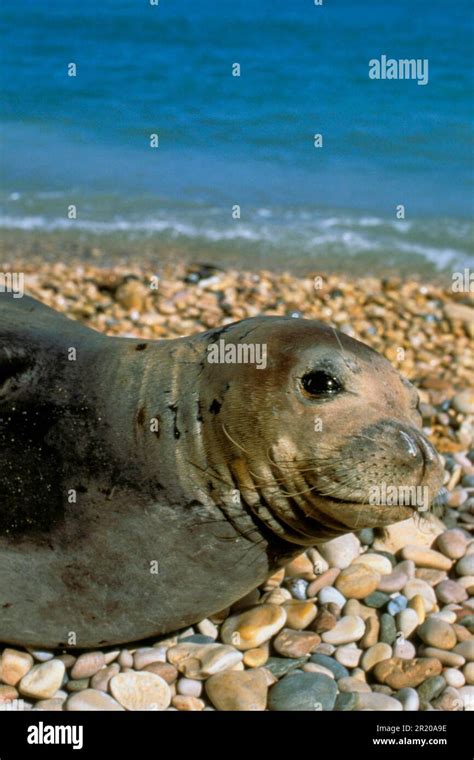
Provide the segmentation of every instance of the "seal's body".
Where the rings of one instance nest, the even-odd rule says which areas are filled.
[[[433,497],[440,486],[441,468],[437,454],[421,433],[415,391],[378,353],[323,324],[311,321],[272,317],[249,319],[192,337],[166,341],[149,341],[107,337],[68,319],[32,299],[1,294],[0,299],[0,641],[27,645],[93,647],[139,639],[179,629],[231,604],[308,546],[352,530],[388,524],[412,515],[416,505],[388,506],[369,503],[369,490],[378,484],[425,486]],[[259,347],[265,363],[231,363],[241,352],[210,354],[214,346]]]

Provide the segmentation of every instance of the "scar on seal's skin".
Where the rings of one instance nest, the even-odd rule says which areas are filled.
[[[198,398],[197,403],[197,413],[196,420],[201,423],[203,422],[202,412],[201,407],[201,402]]]
[[[168,405],[168,407],[171,411],[173,415],[174,419],[173,425],[174,427],[174,435],[175,439],[179,439],[181,435],[181,434],[177,426],[177,421],[178,407],[176,403]]]
[[[146,414],[145,411],[145,407],[141,406],[139,410],[138,410],[136,419],[139,426],[143,427],[145,419]]]
[[[211,404],[209,408],[210,412],[215,415],[219,414],[220,410],[223,404],[216,399],[214,399]]]

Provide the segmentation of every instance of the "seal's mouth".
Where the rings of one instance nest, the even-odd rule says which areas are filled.
[[[333,496],[329,497],[322,494],[315,494],[315,504],[319,520],[329,527],[344,532],[370,527],[382,527],[398,521],[412,517],[414,513],[419,512],[419,507],[415,504],[399,504],[389,505],[382,503],[372,503],[367,500],[341,499]]]
[[[325,541],[347,533],[370,527],[382,527],[413,516],[414,508],[410,506],[401,506],[389,507],[382,505],[378,507],[361,501],[353,501],[325,495],[312,491],[310,499],[300,500],[291,499],[291,513],[270,507],[271,515],[270,519],[264,521],[271,530],[292,543],[309,546],[321,541]]]
[[[316,483],[310,484],[311,476],[307,475],[298,484],[292,483],[283,489],[281,483],[272,490],[262,489],[257,500],[248,499],[247,506],[257,519],[275,535],[291,543],[309,546],[319,542],[329,540],[342,534],[368,528],[386,527],[391,524],[428,512],[432,500],[425,485],[394,487],[395,500],[389,486],[383,486],[380,500],[375,499],[371,489],[377,489],[376,485],[351,493],[333,483],[322,488]],[[420,503],[420,493],[419,489],[426,489],[427,493]],[[346,493],[339,495],[338,490]]]
[[[428,514],[432,503],[442,496],[443,489],[437,489],[433,499],[426,485],[421,484],[417,486],[392,487],[395,493],[395,503],[390,503],[394,496],[389,487],[381,490],[381,501],[376,501],[364,494],[343,498],[334,494],[332,488],[330,496],[324,490],[319,491],[313,487],[305,500],[291,500],[293,511],[298,519],[298,528],[304,536],[311,536],[313,540],[327,540],[342,534],[368,528],[380,528],[418,515],[422,517]],[[277,518],[281,525],[288,525],[284,515],[278,514]],[[296,527],[292,521],[291,528]]]

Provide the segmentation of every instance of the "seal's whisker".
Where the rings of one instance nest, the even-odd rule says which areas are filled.
[[[222,428],[224,433],[229,440],[238,448],[242,451],[247,454],[249,453],[246,449],[235,441],[227,430],[224,423],[222,423]]]
[[[378,441],[372,437],[365,434],[359,433],[354,436],[354,440],[358,440],[362,439],[370,441],[370,442],[375,444],[379,444],[379,441]]]
[[[258,486],[264,488],[285,483],[283,478],[278,478],[274,477],[270,480],[264,478],[260,475],[256,473],[249,469],[249,473],[255,481],[261,481],[257,483]],[[255,485],[255,491],[257,488]]]
[[[298,473],[311,472],[321,474],[328,471],[333,472],[335,462],[331,462],[322,464],[318,464],[312,467],[302,468],[287,463],[285,467],[278,463],[272,458],[270,448],[267,451],[267,458],[270,464],[272,464],[279,470],[286,470],[287,475],[293,473]],[[335,483],[333,489],[327,489],[319,488],[320,485],[309,487],[303,491],[295,492],[282,492],[282,495],[289,496],[301,495],[310,491],[318,489],[321,495],[330,495],[339,491],[343,487],[348,488],[356,484],[356,478],[352,474],[346,476]],[[275,483],[284,483],[286,479],[282,476],[281,478],[275,478]]]
[[[318,486],[310,486],[306,489],[302,489],[304,490],[294,492],[292,493],[284,491],[281,491],[281,494],[288,497],[292,497],[301,495],[317,490]]]
[[[279,469],[291,472],[310,472],[310,471],[335,468],[333,467],[338,464],[338,460],[334,459],[323,462],[319,459],[294,460],[293,462],[285,461],[276,461],[270,458],[267,452],[267,461]],[[301,464],[311,465],[306,467],[300,467]]]
[[[335,484],[331,487],[322,487],[318,484],[314,486],[310,486],[305,490],[291,495],[299,495],[310,492],[310,491],[317,490],[320,496],[330,496],[338,493],[342,490],[340,489],[345,487],[349,488],[354,485],[355,481],[354,476],[348,475],[343,479],[339,482]]]
[[[190,460],[186,460],[189,464],[195,467],[205,474],[209,474],[213,478],[223,483],[227,486],[232,489],[233,483],[226,480],[217,474],[215,474],[215,468],[209,465],[205,468],[195,463]]]

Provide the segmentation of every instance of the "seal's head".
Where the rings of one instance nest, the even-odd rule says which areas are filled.
[[[243,321],[206,334],[205,399],[206,414],[204,421],[207,445],[212,430],[212,448],[221,450],[223,467],[245,506],[268,529],[294,544],[309,545],[345,532],[393,523],[427,510],[442,484],[442,467],[438,454],[422,432],[417,390],[376,351],[327,325],[315,321],[287,318],[263,317]]]

